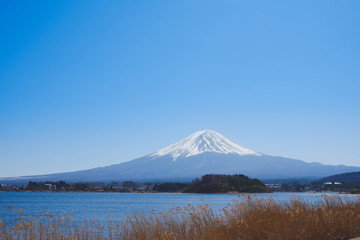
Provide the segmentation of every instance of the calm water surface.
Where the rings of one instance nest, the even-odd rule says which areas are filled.
[[[45,193],[23,192],[0,192],[0,217],[8,220],[11,215],[7,209],[10,205],[25,210],[26,214],[32,215],[41,214],[47,212],[57,215],[63,214],[68,215],[74,214],[76,218],[82,219],[86,217],[91,219],[95,217],[100,221],[106,221],[112,216],[117,219],[122,219],[127,216],[129,216],[141,211],[148,212],[153,210],[158,211],[167,211],[174,207],[178,206],[183,207],[190,203],[197,205],[209,203],[214,210],[219,212],[230,203],[235,199],[240,200],[237,194],[189,194],[167,193]],[[272,197],[277,201],[285,201],[289,200],[290,196],[297,196],[302,198],[307,201],[315,201],[322,200],[321,193],[263,193],[256,196],[267,198]],[[340,195],[345,198],[357,199],[356,195]]]

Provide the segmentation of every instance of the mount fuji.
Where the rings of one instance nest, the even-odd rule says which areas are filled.
[[[355,167],[340,165],[326,165],[314,162],[310,163],[299,160],[275,156],[266,155],[243,147],[231,141],[224,136],[212,130],[198,131],[178,142],[149,155],[126,162],[108,166],[73,172],[33,176],[6,178],[0,179],[0,182],[11,182],[29,181],[62,180],[74,182],[87,181],[102,181],[102,182],[131,180],[136,181],[188,181],[208,173],[219,174],[243,174],[262,179],[285,179],[306,178],[313,179],[341,173],[360,171],[360,167]]]

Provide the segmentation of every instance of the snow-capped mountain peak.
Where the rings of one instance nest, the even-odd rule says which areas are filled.
[[[150,156],[154,157],[158,156],[171,155],[174,161],[180,157],[188,157],[206,152],[211,152],[227,154],[252,155],[260,156],[261,154],[249,149],[245,148],[234,143],[228,139],[224,136],[212,130],[207,129],[207,130],[198,131],[178,142],[174,144],[160,150],[155,153],[151,154]]]

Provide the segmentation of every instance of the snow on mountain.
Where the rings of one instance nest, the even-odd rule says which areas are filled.
[[[228,139],[224,136],[220,134],[215,131],[207,129],[207,130],[198,131],[193,134],[174,144],[160,150],[150,155],[152,157],[171,155],[174,161],[180,157],[188,157],[196,155],[207,152],[221,153],[226,154],[238,154],[242,156],[246,155],[250,155],[261,156],[261,154],[249,149],[245,148],[234,143]]]

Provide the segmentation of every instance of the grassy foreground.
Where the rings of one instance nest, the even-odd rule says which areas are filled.
[[[221,214],[215,214],[208,204],[197,206],[189,205],[183,208],[177,207],[168,212],[154,213],[139,213],[122,221],[112,220],[103,225],[96,220],[85,220],[80,223],[75,221],[72,216],[57,216],[47,213],[35,216],[26,216],[23,210],[14,210],[19,217],[15,221],[15,225],[11,225],[0,220],[0,240],[17,239],[96,239],[127,239],[131,240],[156,239],[177,239],[181,240],[188,239],[194,240],[201,239],[207,240],[224,239],[308,239],[316,240],[347,239],[360,236],[360,201],[349,201],[343,200],[338,196],[330,196],[324,195],[324,200],[316,203],[310,203],[294,197],[286,203],[278,204],[272,199],[253,198],[245,194],[239,195],[239,199],[235,200],[224,209]]]

